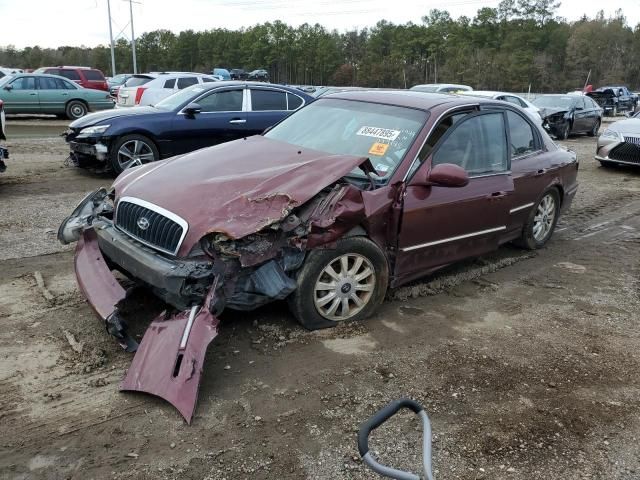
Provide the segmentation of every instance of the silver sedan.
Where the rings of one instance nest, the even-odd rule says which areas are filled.
[[[600,162],[603,166],[610,166],[617,164],[640,166],[640,112],[632,117],[618,121],[608,126],[602,134],[598,137],[595,159]]]

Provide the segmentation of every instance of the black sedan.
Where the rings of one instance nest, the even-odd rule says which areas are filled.
[[[536,98],[532,103],[540,109],[540,114],[543,119],[543,128],[558,139],[563,140],[567,139],[570,134],[585,133],[590,136],[596,136],[602,122],[603,110],[597,103],[590,98],[582,95],[543,95]]]
[[[118,174],[127,168],[240,138],[258,134],[314,99],[300,90],[286,87],[254,82],[228,81],[195,85],[180,91],[152,106],[112,110],[88,115],[71,123],[64,136],[70,146],[72,159],[80,166],[98,163]]]

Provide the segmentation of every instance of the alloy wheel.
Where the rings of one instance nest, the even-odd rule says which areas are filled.
[[[540,242],[544,241],[549,234],[554,224],[556,213],[556,201],[552,194],[547,193],[543,198],[538,205],[534,219],[533,226],[533,235],[536,241]]]
[[[141,165],[155,160],[152,148],[146,143],[140,140],[132,140],[122,144],[118,151],[118,162],[122,170]]]
[[[371,299],[376,285],[376,277],[374,267],[370,260],[360,254],[348,253],[335,258],[323,269],[318,277],[314,286],[314,304],[319,314],[325,318],[334,321],[342,321],[357,315],[368,303]]]

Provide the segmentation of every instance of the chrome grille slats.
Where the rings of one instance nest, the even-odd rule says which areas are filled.
[[[640,146],[640,137],[630,136],[624,136],[624,138],[625,142]]]
[[[143,200],[126,197],[119,200],[116,213],[115,222],[116,227],[133,238],[148,246],[163,252],[175,255],[180,247],[188,228],[187,223],[175,214]],[[142,223],[148,223],[148,228],[140,228],[139,222],[143,217]]]

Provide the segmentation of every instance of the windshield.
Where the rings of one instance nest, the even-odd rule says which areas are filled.
[[[566,96],[542,96],[535,99],[532,103],[538,107],[544,107],[559,108],[568,109],[572,108],[576,97]]]
[[[399,164],[428,117],[427,112],[402,107],[347,100],[326,98],[317,101],[300,110],[277,125],[264,136],[298,146],[330,153],[368,157],[381,178],[388,178]],[[363,171],[356,168],[350,175],[364,177]]]
[[[438,92],[438,90],[439,86],[414,86],[409,90],[416,91],[429,93],[433,93]]]
[[[171,111],[176,109],[185,103],[199,95],[199,94],[205,90],[201,85],[193,85],[177,92],[155,104],[154,106],[159,109],[167,111]]]

